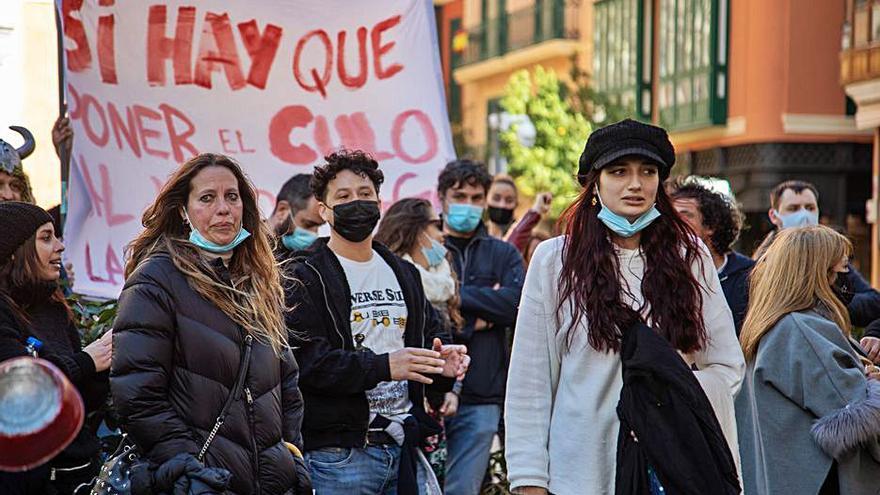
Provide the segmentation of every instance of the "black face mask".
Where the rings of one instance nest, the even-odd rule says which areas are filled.
[[[513,216],[514,210],[512,209],[502,208],[490,206],[488,208],[488,214],[489,218],[493,223],[501,225],[508,225],[513,220]]]
[[[845,273],[837,273],[832,289],[836,296],[845,306],[849,306],[853,299],[855,294],[847,284],[847,277]]]
[[[373,231],[380,218],[379,204],[377,201],[363,200],[357,200],[346,203],[337,205],[333,207],[334,220],[332,227],[337,233],[350,242],[360,242],[366,239]]]

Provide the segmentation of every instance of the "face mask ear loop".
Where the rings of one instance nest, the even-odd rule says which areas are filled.
[[[600,193],[599,195],[598,184],[594,189],[594,194],[597,199],[598,197],[599,206],[600,204],[601,208],[605,208],[604,203],[602,199]]]
[[[188,217],[188,212],[186,208],[185,207],[183,208],[184,214],[184,224],[190,227],[190,229],[194,229],[192,222],[189,216]]]

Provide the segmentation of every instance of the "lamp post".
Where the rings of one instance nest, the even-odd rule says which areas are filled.
[[[536,129],[527,114],[510,114],[506,112],[494,112],[488,115],[488,126],[490,130],[490,136],[491,154],[489,164],[489,172],[493,175],[506,172],[507,162],[505,158],[501,156],[500,149],[500,133],[508,131],[512,126],[516,133],[518,142],[525,147],[532,147],[535,143],[536,133]]]

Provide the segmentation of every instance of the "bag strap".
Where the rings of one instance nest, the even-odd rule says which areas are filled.
[[[225,420],[229,409],[234,401],[240,394],[242,390],[249,366],[251,352],[253,339],[252,335],[246,335],[244,340],[245,347],[235,381],[234,386],[226,400],[204,444],[197,457],[199,462],[203,462],[204,457],[214,438]]]

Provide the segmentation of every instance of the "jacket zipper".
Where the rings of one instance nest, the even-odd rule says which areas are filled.
[[[312,269],[317,275],[322,287],[322,293],[324,297],[325,306],[333,321],[334,328],[342,343],[343,351],[346,347],[346,340],[339,328],[338,323],[328,301],[327,290],[321,273],[311,264],[307,260],[303,262]]]
[[[461,255],[460,265],[461,267],[460,283],[465,284],[466,276],[468,255],[472,246],[479,240],[477,238],[473,238],[470,243],[466,246],[463,252],[453,245],[450,244],[450,247]]]
[[[255,426],[254,417],[255,416],[253,396],[249,387],[244,389],[246,399],[248,406],[248,418],[251,436],[251,446],[253,451],[252,460],[255,471],[255,493],[259,494],[261,493],[260,480],[260,470],[259,453],[257,449]]]
[[[254,478],[255,494],[261,494],[259,474],[259,453],[257,449],[255,426],[254,418],[255,416],[253,396],[249,387],[245,384],[248,376],[244,375],[240,378],[244,386],[243,390],[247,404],[247,413],[250,432],[250,436],[252,452],[252,462],[254,470]],[[248,333],[245,337],[245,348],[244,365],[249,370],[253,336]]]

